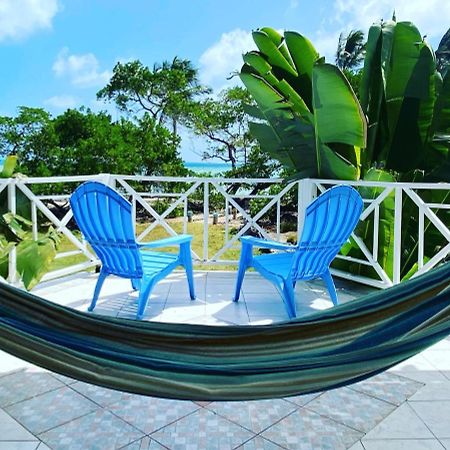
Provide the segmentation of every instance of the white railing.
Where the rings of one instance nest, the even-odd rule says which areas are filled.
[[[89,180],[101,181],[115,188],[128,198],[133,206],[133,220],[139,229],[137,235],[139,241],[153,238],[157,227],[161,227],[167,235],[189,232],[191,215],[197,227],[201,226],[201,242],[194,241],[193,259],[196,264],[237,264],[239,250],[239,238],[251,230],[268,239],[285,240],[283,216],[288,213],[298,240],[301,233],[305,208],[313,198],[332,185],[349,184],[359,189],[366,205],[360,220],[367,225],[365,242],[357,231],[352,235],[352,244],[359,249],[357,257],[343,253],[337,258],[360,265],[372,267],[374,276],[369,277],[340,269],[332,269],[336,275],[378,287],[388,287],[401,281],[402,232],[402,213],[407,203],[408,211],[417,218],[416,253],[417,275],[430,269],[450,255],[450,225],[448,218],[450,207],[450,183],[403,183],[357,182],[307,179],[284,184],[282,179],[234,179],[191,177],[152,177],[100,174],[99,175],[43,178],[17,178],[0,181],[0,191],[8,189],[8,205],[11,212],[16,213],[16,195],[19,190],[30,200],[33,236],[38,238],[38,211],[69,241],[73,248],[56,256],[62,258],[79,254],[84,256],[84,261],[47,274],[45,279],[51,279],[90,267],[100,263],[81,237],[69,224],[73,216],[68,203],[70,193],[80,183]],[[425,229],[433,227],[443,243],[430,258],[425,256]],[[16,256],[14,248],[9,257],[9,282],[16,282]],[[386,247],[386,227],[388,222],[394,229],[388,233],[394,240],[389,244],[388,261],[381,261],[387,254],[380,255],[380,250]],[[44,185],[49,193],[63,183],[67,194],[40,195],[38,185]],[[50,201],[67,206],[67,213],[59,219],[49,205]],[[216,232],[214,243],[210,242],[212,228],[217,221],[224,235],[218,243]],[[442,219],[442,213],[447,214],[447,219]]]

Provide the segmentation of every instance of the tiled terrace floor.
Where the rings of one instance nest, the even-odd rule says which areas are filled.
[[[409,450],[450,448],[450,337],[428,350],[381,375],[351,386],[320,394],[281,399],[245,402],[195,402],[158,399],[116,392],[72,380],[27,364],[8,355],[0,353],[0,450],[91,449],[109,450],[116,449],[138,450],[151,449],[228,449],[255,450],[298,449]],[[187,301],[187,287],[183,275],[177,272],[159,284],[152,295],[146,315],[147,320],[205,323],[216,325],[265,323],[287,319],[281,300],[273,287],[256,274],[248,273],[243,288],[243,298],[238,304],[230,302],[235,273],[196,273],[197,301]],[[79,309],[85,309],[92,295],[96,274],[82,273],[65,279],[44,283],[35,289],[35,293],[54,301]],[[134,319],[137,297],[126,280],[112,278],[106,282],[96,312]],[[331,303],[321,283],[299,283],[296,290],[300,315],[330,307]],[[343,303],[368,292],[366,288],[337,280],[338,294]]]

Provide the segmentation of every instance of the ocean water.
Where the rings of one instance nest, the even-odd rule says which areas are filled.
[[[225,172],[231,169],[231,164],[220,162],[210,162],[204,161],[206,162],[184,162],[184,166],[188,169],[193,171],[199,174],[204,173],[213,174],[217,174]]]

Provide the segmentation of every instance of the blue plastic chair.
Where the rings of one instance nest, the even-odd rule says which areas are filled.
[[[70,198],[70,202],[75,219],[82,233],[100,259],[102,265],[89,311],[94,309],[105,278],[112,274],[117,276],[131,279],[133,289],[139,290],[139,294],[137,318],[142,319],[152,289],[156,283],[168,275],[179,265],[184,266],[188,279],[190,298],[195,300],[192,263],[190,247],[192,236],[188,235],[181,235],[146,243],[136,243],[131,213],[131,204],[114,190],[106,185],[98,182],[86,182],[77,188]],[[180,247],[178,254],[146,250],[175,245]]]
[[[321,277],[325,282],[334,305],[338,304],[336,289],[330,271],[329,266],[354,229],[362,212],[363,202],[361,197],[356,190],[348,186],[337,186],[328,190],[315,199],[306,209],[304,227],[300,242],[295,246],[248,236],[241,237],[242,249],[239,265],[234,301],[238,301],[245,272],[248,268],[253,267],[262,275],[275,284],[283,299],[288,314],[290,318],[296,317],[296,307],[294,291],[297,280],[309,280]],[[253,246],[266,249],[280,250],[280,252],[258,256],[253,256]]]

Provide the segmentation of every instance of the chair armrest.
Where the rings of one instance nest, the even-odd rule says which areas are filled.
[[[150,242],[139,243],[138,246],[146,248],[154,248],[170,246],[174,246],[189,242],[193,239],[191,235],[179,235],[154,241]]]
[[[295,246],[288,244],[281,243],[276,241],[272,241],[251,236],[245,236],[240,239],[242,244],[246,244],[254,246],[261,248],[267,248],[277,250],[295,250],[296,248]]]

